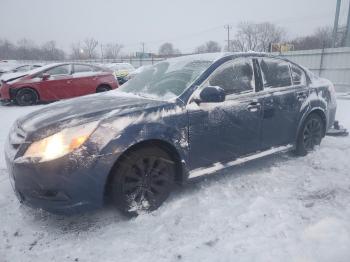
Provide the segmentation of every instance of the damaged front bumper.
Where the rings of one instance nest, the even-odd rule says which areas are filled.
[[[91,156],[88,159],[85,154],[81,162],[74,154],[69,154],[58,159],[42,163],[36,162],[24,161],[20,162],[15,159],[11,153],[11,145],[7,144],[5,148],[5,157],[12,186],[20,202],[31,207],[38,208],[57,214],[69,214],[81,212],[97,208],[102,206],[104,202],[104,193],[106,180],[114,160],[112,155],[99,155],[95,157]],[[84,153],[89,154],[89,152]]]

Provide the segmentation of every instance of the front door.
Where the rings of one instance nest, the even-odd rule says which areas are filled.
[[[68,63],[67,65],[61,65],[50,69],[42,73],[50,75],[47,79],[41,79],[37,85],[40,90],[41,97],[47,100],[56,100],[68,98],[72,97],[72,86],[71,67]]]
[[[221,103],[203,103],[197,104],[193,101],[187,106],[189,118],[189,147],[190,169],[208,166],[218,162],[223,163],[233,160],[238,157],[259,150],[260,146],[261,112],[261,100],[255,92],[255,87],[254,74],[251,60],[247,58],[240,58],[225,63],[216,70],[202,86],[218,86],[222,88],[226,91],[226,100]]]

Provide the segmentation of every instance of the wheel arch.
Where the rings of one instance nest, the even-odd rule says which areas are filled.
[[[172,159],[175,163],[175,181],[177,184],[181,184],[185,181],[187,173],[185,163],[182,158],[175,146],[168,142],[164,140],[158,139],[148,139],[135,143],[125,150],[123,152],[115,161],[109,173],[105,182],[104,189],[104,197],[108,197],[110,194],[110,190],[109,185],[110,185],[115,171],[119,164],[127,154],[133,151],[138,149],[152,146],[153,147],[157,147],[167,152]]]
[[[112,90],[112,88],[110,84],[106,83],[100,83],[96,88],[96,93],[98,89],[102,87],[106,87],[110,90]]]
[[[10,99],[13,100],[14,100],[16,96],[19,91],[25,89],[29,89],[36,93],[37,97],[38,97],[38,101],[40,101],[40,95],[38,91],[38,89],[37,91],[34,87],[28,86],[23,86],[19,87],[10,89]]]
[[[306,114],[304,116],[299,123],[299,124],[296,135],[296,140],[298,136],[298,135],[303,124],[308,117],[312,114],[317,114],[322,120],[324,125],[323,136],[324,137],[326,133],[327,125],[327,120],[325,111],[322,108],[318,107],[316,108],[314,108],[311,110]]]

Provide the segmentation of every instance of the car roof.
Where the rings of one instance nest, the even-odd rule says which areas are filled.
[[[183,56],[176,57],[174,58],[169,58],[172,60],[193,59],[206,60],[210,60],[214,62],[218,61],[224,58],[237,57],[246,57],[250,56],[265,57],[276,58],[284,60],[290,62],[289,60],[283,57],[274,55],[274,54],[263,52],[248,51],[246,52],[225,52],[207,53],[195,54]]]

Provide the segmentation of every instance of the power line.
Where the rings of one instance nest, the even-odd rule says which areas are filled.
[[[180,36],[168,39],[162,39],[147,41],[144,43],[150,45],[154,44],[158,44],[166,42],[174,42],[195,37],[201,35],[202,35],[208,32],[221,29],[224,26],[224,27],[228,32],[226,33],[230,34],[230,38],[231,36],[232,30],[232,26],[228,24],[225,25],[221,24],[221,25],[216,26],[197,32],[188,34],[180,35]],[[278,24],[301,23],[304,23],[305,21],[312,20],[319,18],[324,18],[325,15],[329,15],[329,13],[325,14],[321,14],[313,16],[298,17],[298,20],[294,17],[285,18],[272,20],[269,22],[273,23]],[[135,47],[141,43],[137,43],[133,42],[135,43],[125,44],[129,47]],[[232,40],[227,39],[229,40],[225,40],[225,42],[230,41]],[[228,30],[227,26],[231,27]],[[229,47],[228,51],[231,48]]]

